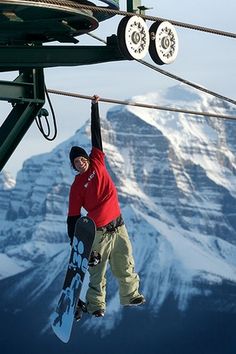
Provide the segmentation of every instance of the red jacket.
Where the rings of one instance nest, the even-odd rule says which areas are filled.
[[[105,166],[105,154],[99,149],[93,146],[90,156],[90,165],[87,171],[76,176],[70,190],[68,216],[75,216],[79,215],[82,207],[88,212],[88,216],[94,221],[97,227],[102,227],[118,217],[121,214],[118,199],[116,188]]]

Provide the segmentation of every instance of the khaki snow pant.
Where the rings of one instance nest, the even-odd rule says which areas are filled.
[[[106,308],[106,273],[108,262],[109,262],[113,275],[117,278],[119,285],[120,303],[123,305],[128,305],[131,299],[138,297],[140,295],[138,290],[139,286],[139,276],[134,270],[134,260],[132,254],[132,247],[125,225],[124,224],[111,233],[107,233],[102,231],[97,231],[93,245],[92,250],[99,252],[101,255],[101,263],[93,267],[89,268],[90,278],[89,288],[86,296],[88,313],[92,313],[97,310]]]

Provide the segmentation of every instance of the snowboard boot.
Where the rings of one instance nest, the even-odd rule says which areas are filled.
[[[104,317],[105,313],[104,309],[101,309],[97,310],[91,314],[94,315],[96,317]]]
[[[74,316],[74,317],[77,322],[80,321],[84,312],[87,312],[87,308],[85,303],[81,300],[78,301],[78,302]]]
[[[146,301],[143,295],[141,295],[135,298],[130,300],[130,302],[128,306],[138,306],[144,304]]]

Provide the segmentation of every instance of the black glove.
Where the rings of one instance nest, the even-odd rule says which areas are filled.
[[[89,262],[88,263],[89,267],[93,267],[97,265],[101,262],[101,255],[96,251],[92,251],[91,255],[90,256]]]
[[[75,216],[68,216],[67,219],[67,230],[68,236],[70,239],[70,245],[72,246],[74,234],[75,226],[77,221],[80,217],[82,215],[77,215]]]

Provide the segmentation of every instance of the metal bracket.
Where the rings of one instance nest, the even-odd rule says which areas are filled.
[[[127,11],[130,12],[139,13],[140,11],[139,12],[139,8],[141,5],[141,0],[127,0]]]
[[[21,70],[18,77],[13,82],[5,81],[0,81],[0,100],[5,100],[11,102],[14,107],[0,128],[0,170],[2,169],[20,142],[34,120],[39,110],[41,109],[45,102],[45,97],[44,80],[43,69],[38,68],[36,69],[27,69]]]
[[[0,71],[16,70],[20,68],[31,68],[36,67],[41,68],[61,66],[73,66],[95,64],[113,61],[126,60],[126,59],[120,52],[117,43],[108,40],[108,45],[104,46],[76,46],[72,45],[66,46],[53,46],[49,45],[45,46],[17,46],[13,45],[9,46],[0,46]]]

